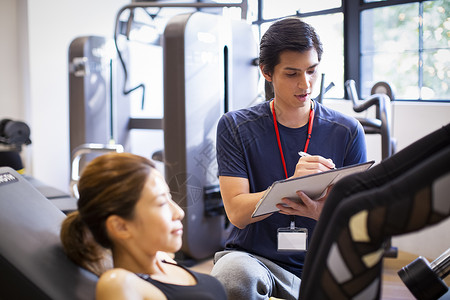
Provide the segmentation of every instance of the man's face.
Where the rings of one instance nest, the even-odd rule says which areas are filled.
[[[318,56],[316,50],[313,48],[307,51],[301,52],[288,50],[281,52],[279,62],[275,67],[272,74],[263,74],[264,77],[273,84],[276,101],[281,104],[282,103],[293,108],[301,107],[306,105],[310,105],[311,94],[318,75],[317,71],[319,63]]]

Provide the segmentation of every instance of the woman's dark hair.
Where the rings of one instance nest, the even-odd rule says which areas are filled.
[[[128,220],[133,218],[135,206],[139,199],[144,186],[150,174],[154,168],[154,164],[146,158],[128,153],[110,153],[98,157],[91,161],[83,170],[78,185],[79,196],[78,205],[78,210],[68,215],[62,225],[60,236],[66,254],[77,264],[99,275],[104,271],[104,261],[108,254],[107,250],[113,246],[108,236],[105,224],[108,217],[112,215],[116,215]]]
[[[277,21],[270,26],[263,36],[260,42],[259,64],[263,67],[263,73],[273,73],[275,66],[279,63],[280,55],[283,51],[289,50],[301,52],[304,52],[314,48],[317,53],[320,62],[323,50],[319,37],[312,26],[295,17],[289,17]]]

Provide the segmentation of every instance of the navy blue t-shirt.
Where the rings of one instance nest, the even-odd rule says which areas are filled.
[[[219,121],[217,132],[217,157],[219,172],[219,176],[243,177],[249,179],[250,193],[265,191],[274,181],[285,179],[285,174],[279,150],[271,112],[269,102],[265,102],[249,108],[226,113]],[[337,168],[367,161],[365,138],[362,125],[355,119],[314,102],[315,112],[311,137],[307,152],[312,155],[319,155],[333,160]],[[226,249],[232,249],[244,251],[267,258],[300,277],[306,252],[277,252],[277,230],[281,227],[289,227],[292,216],[275,213],[261,221],[247,225],[244,229],[233,228],[231,233],[226,242]],[[278,123],[279,132],[288,175],[293,176],[299,157],[298,152],[304,150],[307,136],[307,125],[300,128],[289,128]],[[310,218],[295,216],[295,227],[308,228],[308,237],[310,241],[316,221]]]

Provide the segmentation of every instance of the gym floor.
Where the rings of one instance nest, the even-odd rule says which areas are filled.
[[[405,252],[399,251],[397,258],[385,258],[384,261],[383,280],[382,285],[382,295],[381,299],[386,300],[414,300],[415,298],[401,280],[397,273],[401,268],[407,265],[417,258],[419,256]],[[213,259],[209,259],[204,261],[199,262],[190,268],[191,269],[198,272],[209,274],[213,266]],[[449,287],[450,285],[450,275],[444,280]]]

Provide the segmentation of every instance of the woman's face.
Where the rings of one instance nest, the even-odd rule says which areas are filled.
[[[184,211],[172,200],[169,189],[164,179],[158,171],[154,170],[150,174],[135,208],[135,214],[133,220],[128,222],[137,243],[146,253],[151,254],[156,251],[175,252],[181,249],[183,228],[181,221],[184,216]]]

